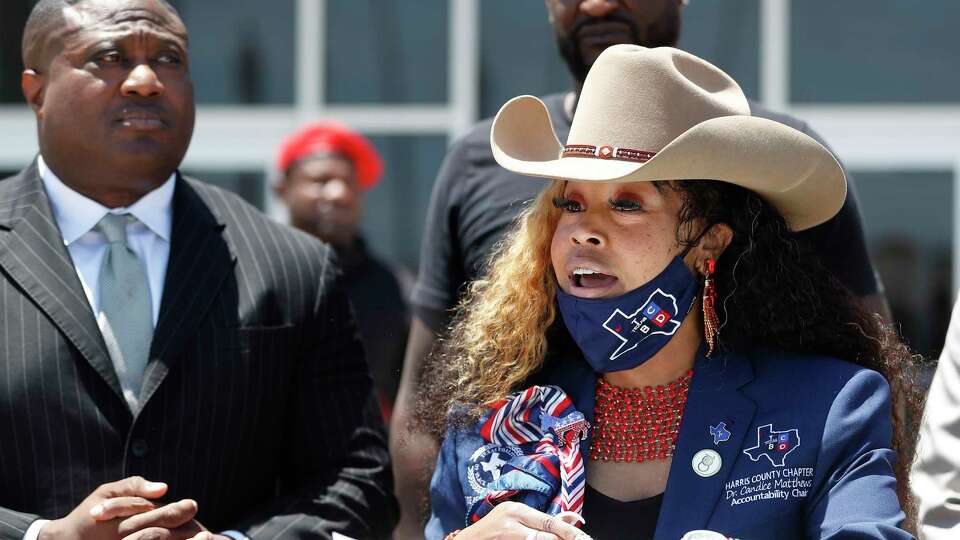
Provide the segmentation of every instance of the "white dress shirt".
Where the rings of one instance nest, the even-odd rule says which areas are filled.
[[[172,201],[175,185],[175,174],[157,188],[143,196],[131,206],[110,209],[68,187],[49,169],[41,156],[38,160],[38,170],[51,205],[54,216],[94,314],[99,314],[99,275],[102,261],[108,246],[105,236],[94,228],[107,213],[134,215],[139,222],[134,222],[127,226],[127,243],[144,264],[149,285],[154,327],[157,323],[169,257],[172,222]]]
[[[139,220],[128,225],[127,230],[128,245],[144,263],[150,292],[154,328],[157,323],[170,250],[170,241],[172,225],[172,201],[175,185],[175,173],[163,184],[145,195],[129,207],[110,209],[68,187],[47,167],[41,155],[38,159],[38,170],[52,209],[53,214],[95,317],[99,317],[99,275],[102,261],[108,246],[105,235],[93,229],[107,213],[130,214]],[[24,540],[36,540],[42,528],[49,520],[40,519],[32,523],[24,536]]]

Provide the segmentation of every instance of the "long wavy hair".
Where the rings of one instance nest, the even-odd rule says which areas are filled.
[[[690,245],[704,227],[723,222],[733,230],[732,241],[717,261],[715,277],[722,349],[747,351],[759,347],[840,358],[882,373],[890,385],[893,405],[894,448],[900,456],[895,466],[899,499],[908,518],[904,527],[912,530],[915,516],[908,478],[917,430],[908,425],[919,421],[923,398],[915,381],[915,357],[880,316],[866,312],[855,297],[821,264],[808,245],[792,232],[779,212],[751,191],[729,183],[704,180],[657,182],[657,188],[675,190],[682,198],[677,235],[678,244]],[[548,346],[549,331],[556,318],[556,280],[550,257],[551,239],[561,213],[551,203],[564,190],[563,182],[554,182],[523,212],[516,226],[494,250],[486,275],[470,284],[445,335],[437,342],[422,376],[417,418],[438,438],[443,434],[455,409],[461,419],[474,419],[482,413],[487,403],[507,397],[543,366]]]

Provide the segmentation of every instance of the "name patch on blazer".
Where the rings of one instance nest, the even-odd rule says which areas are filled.
[[[775,467],[782,467],[786,465],[786,457],[800,446],[799,429],[773,430],[773,423],[757,427],[757,445],[742,451],[754,461],[758,461],[762,458],[766,458]]]
[[[725,499],[732,507],[759,501],[780,500],[786,501],[795,498],[806,498],[813,483],[814,469],[810,467],[776,469],[729,481],[725,485]]]

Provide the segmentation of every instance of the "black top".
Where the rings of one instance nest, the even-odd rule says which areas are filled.
[[[586,484],[584,495],[584,504],[582,513],[585,523],[582,530],[595,540],[652,540],[654,535],[663,499],[663,493],[650,498],[632,501],[620,501],[607,496]]]
[[[494,161],[489,141],[492,118],[481,122],[454,144],[446,157],[434,186],[421,249],[420,272],[411,299],[415,313],[435,331],[443,327],[446,311],[454,307],[466,283],[481,275],[492,248],[515,220],[526,203],[532,200],[547,183],[539,179],[517,175],[502,168]],[[824,224],[800,233],[821,256],[826,266],[856,295],[865,296],[879,292],[880,288],[867,252],[852,180],[848,179],[848,195],[840,212]],[[563,93],[543,97],[559,139],[566,140],[571,122],[563,108]],[[752,115],[775,120],[799,130],[823,143],[822,139],[805,123],[795,118],[767,110],[751,101]]]
[[[388,418],[397,393],[409,326],[408,295],[413,279],[404,268],[388,266],[369,252],[363,239],[358,237],[351,247],[334,247],[343,268],[343,282],[348,297],[353,307],[371,374],[377,389],[382,413]]]

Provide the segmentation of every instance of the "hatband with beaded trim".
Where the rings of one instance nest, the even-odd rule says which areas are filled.
[[[562,157],[587,157],[644,163],[648,161],[657,154],[656,152],[640,150],[629,148],[606,145],[600,146],[577,144],[564,145]]]

